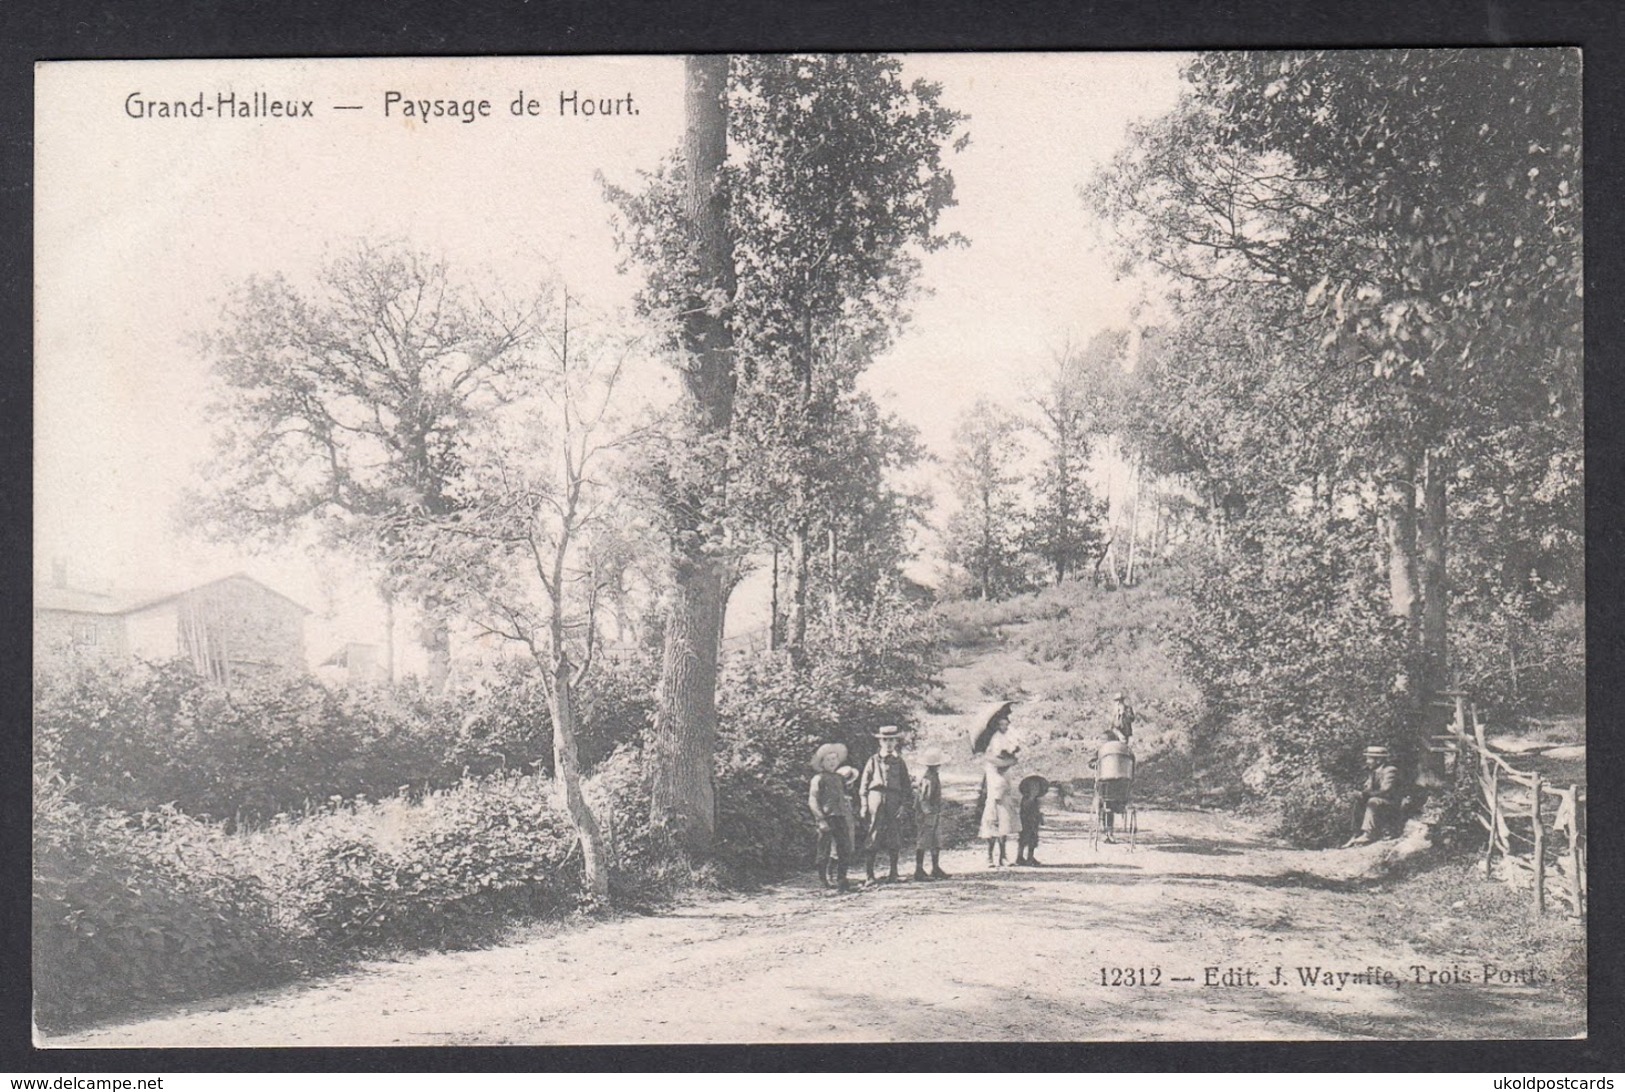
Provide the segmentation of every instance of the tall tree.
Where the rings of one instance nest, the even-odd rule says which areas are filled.
[[[1104,513],[1087,482],[1093,436],[1102,426],[1090,408],[1095,392],[1080,356],[1069,348],[1056,356],[1051,368],[1031,400],[1037,412],[1034,428],[1043,446],[1043,458],[1035,490],[1036,503],[1026,538],[1028,548],[1049,567],[1056,585],[1075,574],[1097,554],[1101,541],[1099,525]]]
[[[958,240],[937,228],[942,211],[953,204],[953,178],[943,161],[946,143],[965,118],[941,104],[938,84],[904,81],[897,58],[870,54],[751,56],[735,58],[731,128],[733,209],[741,291],[736,316],[740,377],[736,498],[745,524],[784,552],[788,582],[786,640],[797,655],[806,641],[815,572],[834,577],[839,566],[826,563],[843,538],[831,521],[850,486],[845,453],[834,439],[843,435],[857,377],[889,343],[903,321],[922,255]]]
[[[716,690],[719,646],[729,580],[731,544],[728,540],[728,443],[733,421],[737,378],[733,317],[737,306],[734,231],[729,212],[732,189],[725,176],[729,129],[729,56],[704,55],[685,58],[685,131],[680,154],[636,192],[606,185],[606,195],[618,210],[618,239],[624,253],[645,271],[639,308],[665,326],[682,383],[676,423],[677,439],[652,470],[669,551],[670,577],[662,608],[664,642],[655,721],[651,792],[653,821],[679,846],[695,856],[709,853],[715,834],[714,757],[717,731]]]
[[[456,508],[449,486],[459,471],[468,436],[493,408],[514,395],[514,374],[536,329],[532,307],[478,295],[452,277],[444,263],[399,245],[361,244],[325,265],[313,290],[299,290],[281,276],[253,277],[231,293],[217,330],[204,340],[218,391],[211,416],[217,424],[213,455],[185,502],[189,523],[211,538],[274,541],[313,527],[327,546],[341,548],[377,566],[387,555],[389,520],[410,509],[442,517]],[[445,604],[430,590],[418,597],[426,619],[421,632],[430,657],[431,683],[443,683],[450,659]],[[399,574],[383,565],[381,589],[390,602],[399,594]]]
[[[594,665],[599,635],[599,603],[613,582],[598,545],[604,540],[615,551],[620,514],[612,460],[639,436],[614,410],[628,346],[585,330],[572,319],[572,298],[560,289],[539,338],[542,358],[527,375],[527,395],[496,414],[470,443],[449,492],[457,501],[448,511],[404,510],[391,521],[391,561],[417,586],[437,588],[481,633],[522,647],[540,668],[552,727],[556,794],[581,843],[585,884],[595,901],[609,899],[608,863],[601,826],[581,787],[578,692]]]
[[[715,737],[716,645],[732,569],[754,538],[781,540],[795,552],[792,571],[810,573],[819,519],[833,507],[824,485],[839,475],[816,457],[850,400],[853,379],[895,327],[916,266],[910,249],[941,245],[934,220],[951,199],[951,182],[939,164],[942,136],[958,117],[938,106],[932,85],[903,86],[893,59],[845,54],[837,57],[700,57],[686,62],[687,129],[682,153],[632,191],[610,186],[623,251],[646,275],[639,302],[648,314],[669,320],[681,358],[690,442],[666,460],[662,503],[673,545],[675,578],[666,616],[666,663],[656,732],[655,811],[697,853],[709,847],[714,821],[710,766]],[[794,600],[806,604],[806,580],[798,580]]]
[[[955,450],[948,474],[960,506],[948,524],[946,557],[969,572],[981,598],[986,600],[1021,589],[1020,540],[1025,520],[1017,487],[1022,480],[1018,465],[1023,450],[1020,418],[983,398],[963,414],[955,433]]]

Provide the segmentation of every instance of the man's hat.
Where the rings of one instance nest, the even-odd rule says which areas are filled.
[[[1040,775],[1033,774],[1023,778],[1019,784],[1019,788],[1022,793],[1031,793],[1041,797],[1049,791],[1050,783],[1047,779]]]
[[[1114,700],[1120,701],[1125,700],[1125,693],[1120,691],[1114,694]]]
[[[831,754],[835,754],[837,764],[842,763],[847,759],[848,749],[843,743],[826,743],[816,749],[810,763],[811,767],[815,770],[821,770],[824,759]]]
[[[1386,758],[1390,757],[1390,751],[1386,746],[1374,745],[1365,748],[1364,753],[1366,757]]]
[[[944,762],[943,753],[940,746],[934,744],[926,747],[917,758],[918,763],[926,767],[939,766]]]
[[[897,725],[885,725],[873,733],[874,738],[883,740],[886,739],[901,739],[903,732]]]

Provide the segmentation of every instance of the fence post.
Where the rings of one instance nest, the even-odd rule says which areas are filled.
[[[1499,834],[1500,812],[1498,767],[1490,762],[1490,782],[1488,791],[1489,823],[1487,842],[1484,854],[1483,868],[1486,879],[1492,877],[1492,861]]]
[[[1545,878],[1544,843],[1544,832],[1541,815],[1542,778],[1537,771],[1533,776],[1531,815],[1533,827],[1534,898],[1537,913],[1544,913],[1545,900],[1544,883]]]

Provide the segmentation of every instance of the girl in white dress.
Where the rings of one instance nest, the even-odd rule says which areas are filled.
[[[1008,839],[1019,835],[1021,831],[1018,788],[1015,778],[1008,773],[1018,760],[1010,751],[1001,751],[988,757],[985,772],[986,801],[982,815],[979,836],[988,842],[988,868],[1005,866]]]

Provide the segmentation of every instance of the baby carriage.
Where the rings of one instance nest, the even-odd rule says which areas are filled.
[[[1097,848],[1103,837],[1108,844],[1117,842],[1117,835],[1126,835],[1131,847],[1135,844],[1137,829],[1137,816],[1132,797],[1135,757],[1128,743],[1120,741],[1110,741],[1101,744],[1091,765],[1094,769],[1094,806],[1095,820],[1092,837],[1092,846]]]

